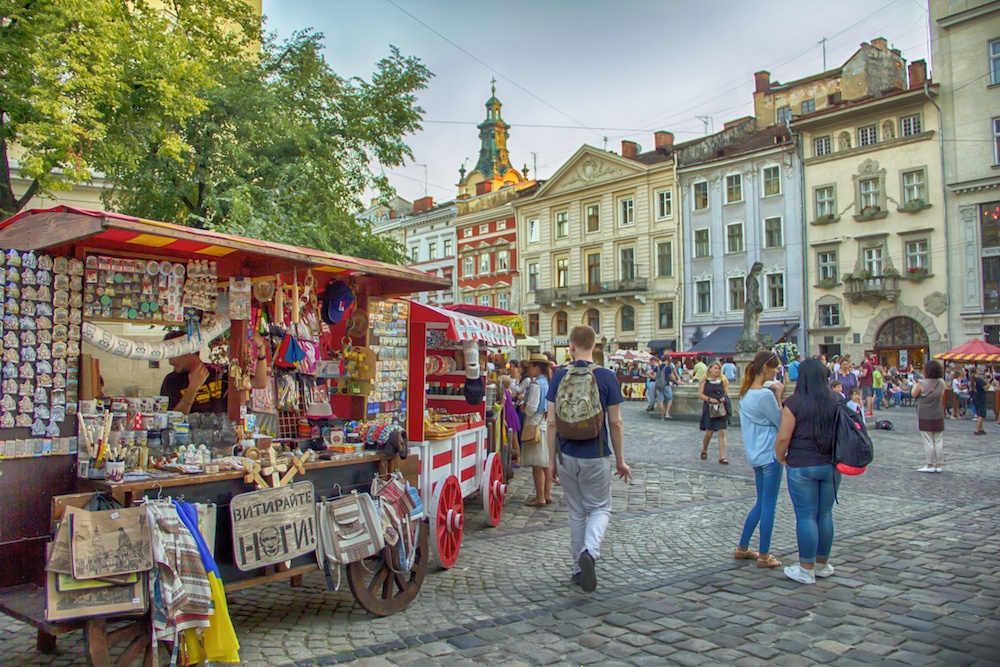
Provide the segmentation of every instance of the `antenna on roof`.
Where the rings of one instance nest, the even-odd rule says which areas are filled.
[[[826,48],[826,44],[827,40],[826,36],[817,43],[822,45],[823,63],[823,71],[826,71],[827,67]]]
[[[701,120],[704,125],[704,130],[705,134],[709,134],[709,128],[711,124],[711,133],[714,133],[714,119],[710,116],[706,115],[704,116],[696,116],[696,119]]]

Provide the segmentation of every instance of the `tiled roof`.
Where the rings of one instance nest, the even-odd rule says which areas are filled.
[[[718,151],[684,164],[685,168],[694,164],[701,164],[719,160],[728,159],[735,156],[754,152],[781,145],[791,143],[791,135],[789,129],[785,126],[773,126],[750,134],[720,148],[723,154],[719,155]]]

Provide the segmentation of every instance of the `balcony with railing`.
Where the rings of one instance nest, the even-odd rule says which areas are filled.
[[[649,290],[649,278],[634,276],[613,281],[602,281],[597,283],[551,288],[541,288],[534,290],[535,303],[544,306],[550,306],[561,303],[580,302],[610,296],[622,296],[630,294],[645,292]]]
[[[867,274],[854,275],[848,274],[842,278],[845,288],[845,298],[852,303],[866,302],[876,308],[882,301],[895,302],[900,294],[899,275],[885,275],[875,276]]]

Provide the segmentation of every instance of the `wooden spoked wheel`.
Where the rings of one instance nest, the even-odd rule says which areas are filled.
[[[156,655],[151,642],[151,624],[150,617],[146,615],[108,632],[106,618],[88,619],[85,629],[85,642],[87,654],[92,667],[125,667],[132,664],[140,664],[144,667],[153,667],[156,663]],[[112,659],[110,655],[110,647],[122,642],[127,642],[126,647],[117,659]]]
[[[487,520],[490,525],[495,527],[499,525],[502,515],[507,486],[504,482],[504,471],[501,456],[496,453],[492,453],[487,457],[481,491]]]
[[[378,616],[389,616],[405,609],[416,596],[420,589],[427,569],[428,539],[429,530],[426,521],[419,521],[419,534],[414,565],[408,572],[396,572],[389,566],[390,562],[399,570],[398,550],[388,546],[379,555],[361,562],[350,563],[347,567],[347,575],[350,588],[356,600],[368,612]]]
[[[449,569],[455,564],[461,546],[464,524],[464,503],[460,484],[456,476],[450,475],[438,483],[433,494],[430,513],[431,531],[434,541],[435,562],[442,568]]]

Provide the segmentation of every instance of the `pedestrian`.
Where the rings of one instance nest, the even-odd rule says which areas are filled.
[[[883,367],[880,365],[876,365],[873,372],[873,378],[874,406],[876,410],[881,410],[885,401],[885,381],[883,371]]]
[[[846,399],[843,388],[843,383],[837,379],[833,379],[830,384],[831,389],[837,394],[838,394],[840,399]]]
[[[754,472],[757,500],[746,518],[738,546],[734,553],[736,559],[756,560],[756,566],[763,568],[779,567],[783,564],[770,554],[770,544],[773,530],[777,498],[781,485],[782,468],[775,458],[774,444],[781,421],[781,410],[773,391],[764,387],[764,383],[770,381],[775,377],[779,361],[776,353],[762,351],[746,366],[740,390],[740,420],[747,459]],[[759,523],[760,528],[759,541],[759,551],[749,550],[749,541]]]
[[[661,415],[661,420],[669,420],[673,419],[670,413],[673,402],[673,391],[672,386],[677,383],[677,377],[674,371],[674,368],[670,361],[669,355],[664,354],[663,363],[659,367],[655,388],[657,395],[656,397]]]
[[[983,428],[983,424],[986,414],[986,394],[987,384],[983,378],[979,376],[978,369],[974,368],[970,372],[970,377],[969,384],[972,403],[975,409],[976,419],[976,426],[974,430],[974,435],[986,435],[986,431]]]
[[[722,373],[727,379],[730,383],[735,382],[737,369],[735,364],[731,360],[727,360],[722,366]]]
[[[510,445],[511,451],[511,459],[512,465],[518,465],[520,457],[520,447],[519,440],[522,427],[522,420],[515,407],[514,398],[511,391],[514,386],[514,380],[511,376],[505,375],[501,375],[498,379],[499,385],[502,389],[503,394],[505,427],[512,433]]]
[[[801,364],[801,355],[796,354],[793,361],[789,364],[788,369],[788,375],[787,375],[789,382],[793,382],[797,381],[798,375],[798,371]],[[825,354],[824,359],[825,361]]]
[[[864,411],[863,400],[864,400],[861,388],[855,386],[851,391],[847,401],[847,406],[861,416],[862,423],[866,425],[866,417]]]
[[[695,381],[700,383],[706,374],[707,368],[705,357],[698,357],[696,362],[692,370],[693,376]]]
[[[925,378],[914,385],[911,394],[917,401],[918,429],[921,433],[925,448],[926,464],[917,471],[927,473],[941,473],[943,466],[943,436],[945,417],[944,400],[946,385],[942,377],[944,373],[942,365],[937,360],[931,360],[925,367]]]
[[[726,430],[731,410],[728,396],[729,382],[721,372],[721,365],[718,361],[714,361],[708,367],[705,375],[698,386],[698,396],[703,402],[703,408],[700,426],[700,430],[705,431],[700,459],[707,459],[707,452],[714,433],[718,432],[719,438],[720,464],[727,465],[730,463],[726,458]]]
[[[967,385],[964,380],[962,371],[957,369],[952,372],[951,377],[952,394],[949,398],[948,403],[951,410],[951,420],[957,420],[962,419],[959,412],[962,402],[968,395]]]
[[[833,379],[838,380],[842,383],[842,388],[841,393],[846,397],[850,395],[850,390],[859,385],[858,376],[852,372],[852,366],[849,354],[841,357],[838,366],[838,371],[834,374]]]
[[[555,371],[547,396],[547,419],[549,428],[556,436],[549,458],[551,473],[560,477],[569,516],[572,566],[572,580],[586,592],[592,592],[597,586],[596,567],[611,511],[612,453],[617,476],[627,483],[631,480],[631,472],[623,456],[623,425],[620,407],[622,401],[617,380],[611,372],[593,365],[593,350],[597,335],[591,327],[579,324],[570,331],[569,340],[572,366]],[[585,402],[580,400],[581,395],[589,397]]]
[[[871,358],[864,357],[860,367],[860,377],[859,377],[862,400],[862,409],[860,412],[863,417],[872,416],[873,412],[874,390],[873,391],[874,377],[874,364]]]
[[[651,361],[647,370],[645,383],[646,389],[646,395],[647,403],[646,412],[651,412],[655,409],[657,400],[655,384],[658,376],[659,369],[659,365],[655,357]]]
[[[540,354],[532,354],[528,360],[531,382],[526,396],[524,408],[525,424],[522,432],[524,439],[521,444],[521,466],[531,466],[536,496],[524,503],[528,507],[540,507],[552,502],[552,477],[549,468],[549,456],[546,439],[546,433],[541,426],[544,420],[547,407],[547,397],[548,383],[546,367],[550,365],[547,358]]]
[[[786,467],[787,482],[796,517],[796,528],[799,562],[783,569],[789,578],[804,584],[814,584],[816,576],[827,577],[834,573],[834,568],[829,562],[834,532],[832,511],[839,475],[833,465],[832,454],[838,399],[829,386],[828,372],[818,360],[807,360],[801,364],[795,391],[784,403],[782,418],[775,445],[775,459]]]

